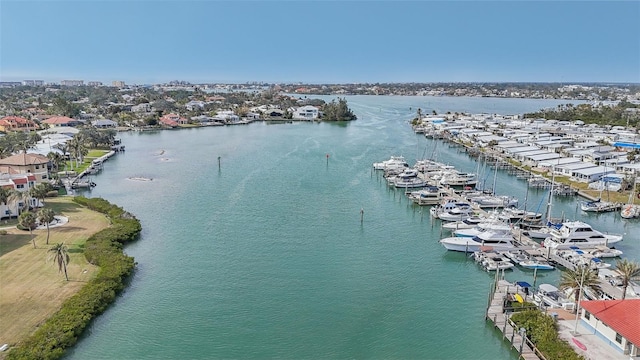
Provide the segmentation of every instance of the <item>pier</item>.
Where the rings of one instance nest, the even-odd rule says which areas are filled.
[[[485,319],[491,321],[496,328],[500,330],[504,337],[519,354],[519,359],[528,360],[547,360],[544,356],[526,336],[524,329],[516,329],[517,325],[512,322],[504,309],[504,302],[511,296],[518,294],[526,301],[528,294],[524,292],[521,288],[504,280],[499,280],[493,284],[489,296],[488,304]]]

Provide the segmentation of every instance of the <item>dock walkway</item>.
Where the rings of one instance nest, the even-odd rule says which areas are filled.
[[[542,354],[526,336],[526,332],[521,332],[516,329],[515,325],[509,318],[508,314],[504,312],[504,302],[510,294],[519,294],[526,300],[527,295],[522,289],[515,285],[504,280],[499,280],[493,284],[490,294],[485,319],[491,321],[497,329],[501,331],[503,335],[503,339],[507,339],[511,345],[519,354],[519,359],[528,360],[546,360]]]

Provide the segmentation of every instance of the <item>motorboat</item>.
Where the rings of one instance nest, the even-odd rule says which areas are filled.
[[[403,156],[391,156],[390,159],[381,162],[373,163],[373,168],[376,170],[386,170],[402,168],[402,169],[410,167]]]
[[[575,302],[565,297],[563,293],[556,287],[550,284],[540,284],[537,291],[534,295],[534,300],[540,305],[553,308],[561,308],[568,311],[572,311],[575,307]]]
[[[460,207],[452,209],[446,212],[439,213],[437,217],[443,221],[461,221],[469,218],[474,215],[474,210],[470,205],[467,207]]]
[[[419,177],[418,176],[419,172],[415,169],[405,169],[402,173],[392,178],[386,179],[391,183],[397,188],[412,188],[423,187],[427,185],[427,182]]]
[[[539,270],[553,270],[556,268],[548,262],[548,261],[543,258],[537,257],[529,259],[525,260],[523,260],[518,262],[518,265],[526,269]]]
[[[613,249],[605,246],[599,246],[593,249],[587,250],[586,249],[587,252],[595,257],[600,258],[612,258],[619,257],[623,255],[622,251],[617,249]]]
[[[547,224],[538,226],[527,226],[523,233],[525,235],[533,239],[538,239],[543,240],[550,236],[551,230],[555,230],[559,229],[562,225],[562,223],[557,223],[547,222]]]
[[[444,238],[439,241],[448,251],[471,252],[480,251],[481,247],[493,250],[509,250],[514,248],[513,237],[509,234],[500,233],[493,231],[486,231],[472,238],[464,237],[450,237]]]
[[[589,224],[580,221],[564,222],[558,230],[551,229],[549,235],[544,241],[544,246],[555,249],[568,249],[572,247],[581,248],[591,248],[602,245],[610,247],[623,239],[622,235],[612,234],[605,234],[592,228]]]
[[[440,214],[449,212],[455,209],[473,209],[470,203],[463,201],[461,201],[454,197],[446,197],[441,200],[439,205],[431,208],[430,213],[433,217],[438,218]],[[457,219],[451,221],[467,219],[465,218]]]
[[[451,172],[444,174],[440,181],[440,185],[445,186],[459,186],[457,187],[475,186],[477,183],[477,177],[475,173],[468,173]]]
[[[499,215],[499,219],[509,222],[517,222],[531,224],[535,223],[539,223],[542,219],[543,214],[535,212],[526,211],[515,207],[505,207]]]
[[[608,212],[620,210],[622,206],[618,203],[606,202],[599,199],[593,201],[581,202],[580,207],[582,211],[589,212]]]
[[[478,251],[474,253],[474,257],[475,261],[481,265],[486,271],[494,271],[511,269],[515,266],[510,260],[499,253],[492,251],[484,252],[486,251]]]
[[[506,195],[483,195],[481,196],[473,197],[468,199],[472,202],[476,204],[481,208],[503,208],[518,207],[518,199],[514,197]]]
[[[407,194],[410,200],[419,205],[434,205],[439,204],[442,199],[442,193],[439,187],[433,186],[426,186],[425,188],[417,191],[413,191]]]
[[[501,221],[487,221],[479,223],[475,227],[466,229],[458,229],[453,232],[454,235],[460,237],[472,237],[476,236],[481,233],[487,231],[492,230],[496,232],[511,233],[512,229],[511,226]]]
[[[474,215],[469,218],[461,221],[449,222],[442,225],[443,229],[453,230],[464,229],[468,229],[476,227],[481,222],[487,221],[487,219],[480,216]]]

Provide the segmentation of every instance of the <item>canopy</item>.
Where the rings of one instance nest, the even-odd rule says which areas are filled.
[[[532,286],[528,283],[524,281],[519,281],[515,283],[517,284],[516,285],[521,287],[523,288],[527,288]]]

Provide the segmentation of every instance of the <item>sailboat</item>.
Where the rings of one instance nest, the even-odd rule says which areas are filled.
[[[640,205],[635,205],[634,202],[635,192],[636,194],[637,177],[634,177],[634,181],[633,186],[630,192],[628,203],[622,206],[620,213],[621,217],[627,219],[637,218],[640,217]]]

